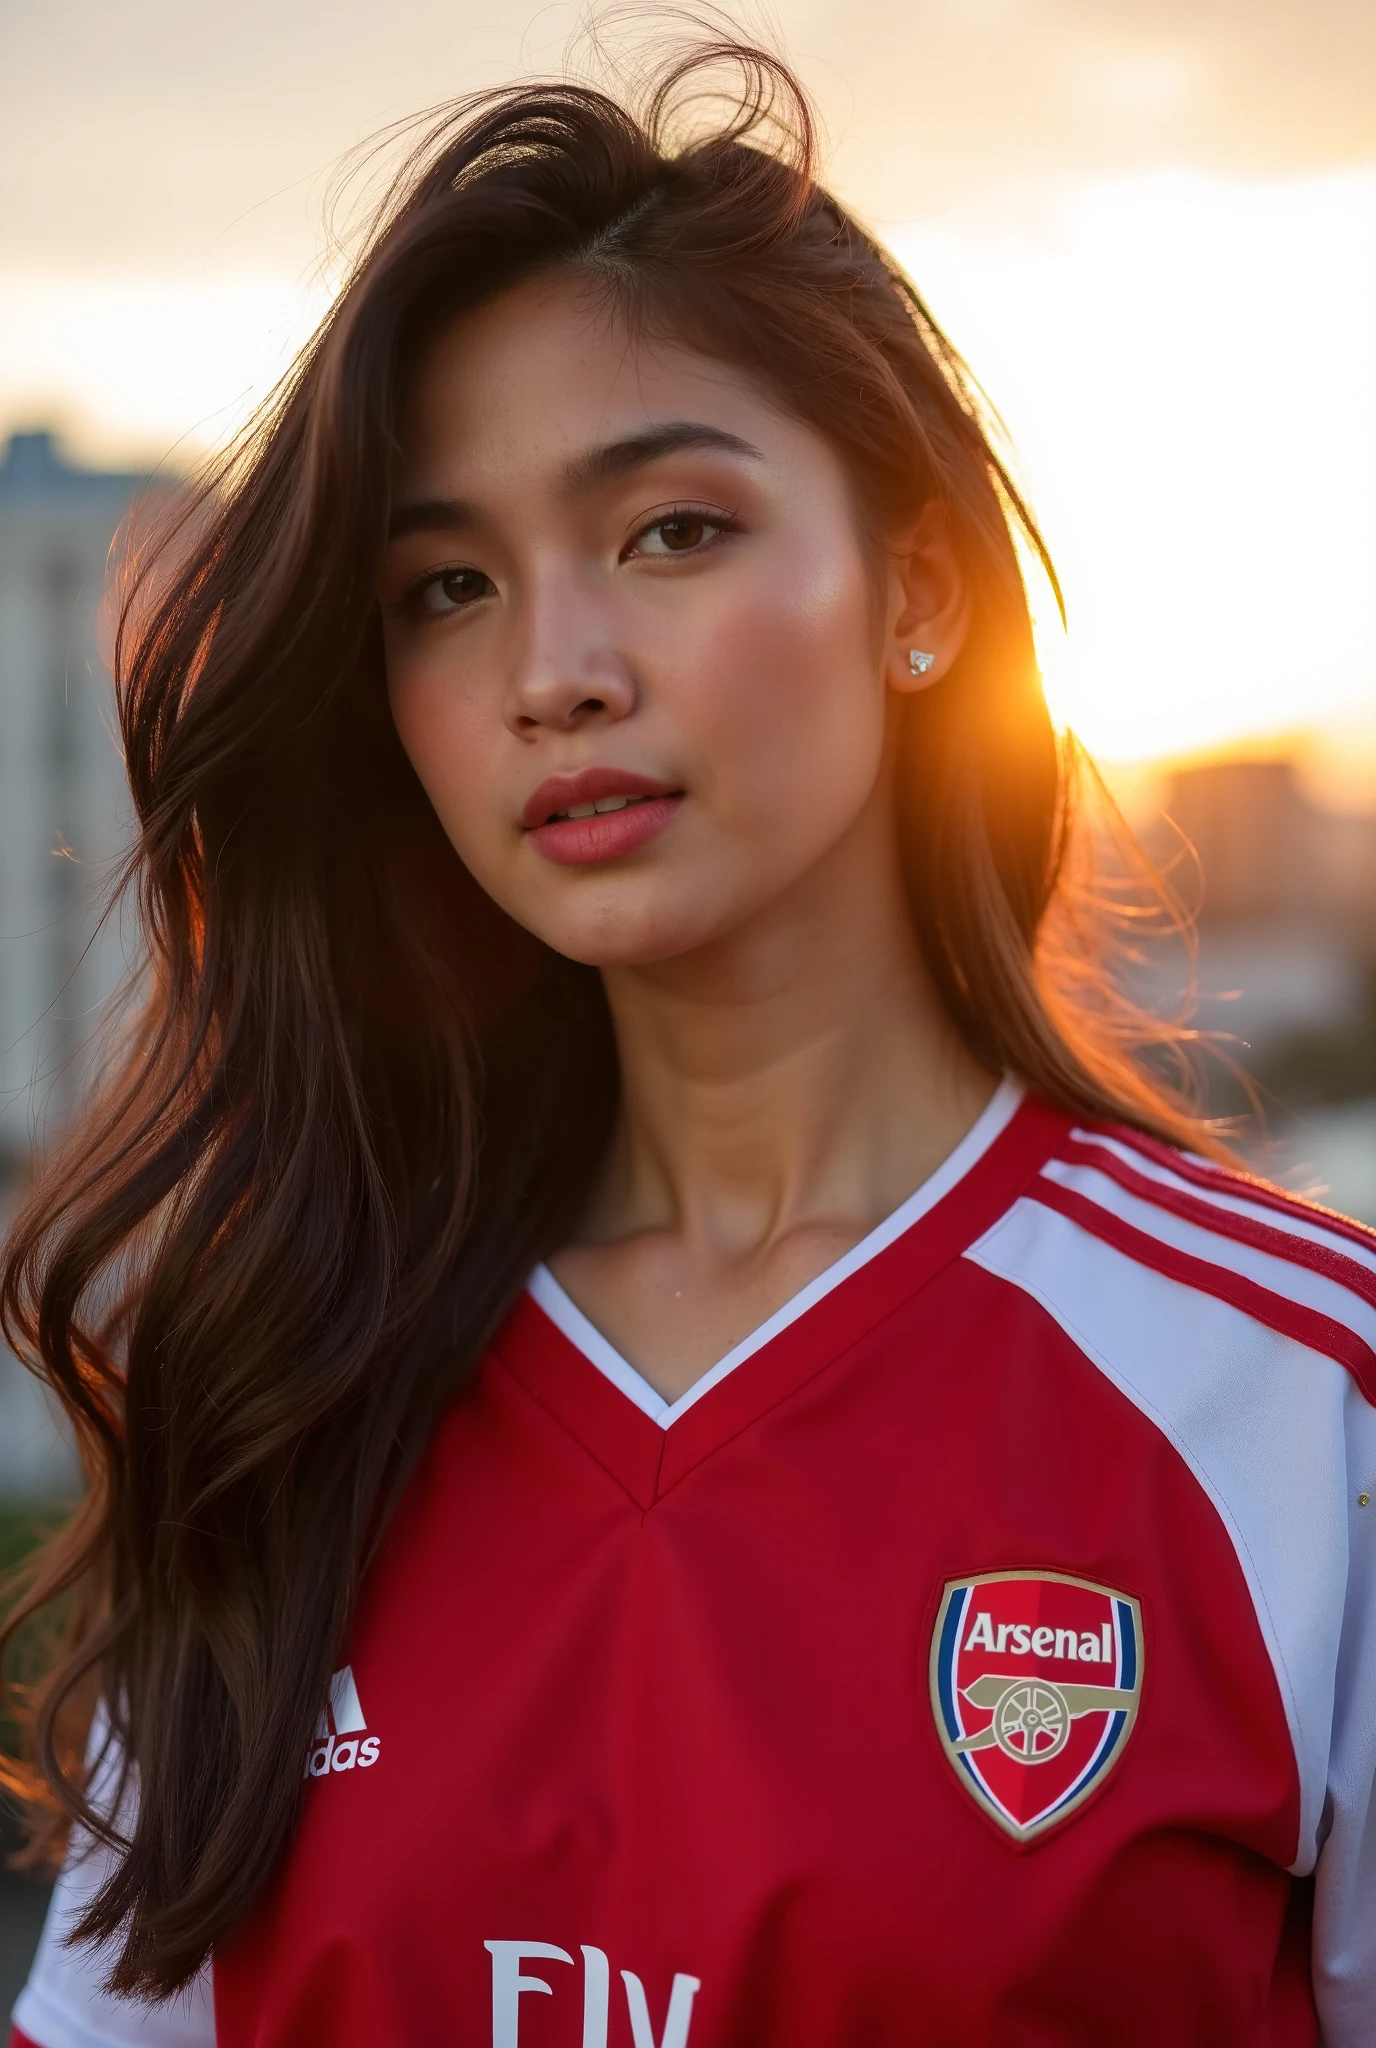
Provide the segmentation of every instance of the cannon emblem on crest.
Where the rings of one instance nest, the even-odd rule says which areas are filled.
[[[952,1745],[957,1754],[996,1746],[1011,1759],[1026,1766],[1048,1761],[1061,1753],[1068,1741],[1072,1721],[1085,1713],[1131,1708],[1136,1696],[1129,1690],[1093,1685],[1059,1685],[1040,1677],[1007,1678],[988,1673],[963,1690],[963,1695],[973,1706],[992,1713],[991,1724],[978,1732],[961,1738]]]

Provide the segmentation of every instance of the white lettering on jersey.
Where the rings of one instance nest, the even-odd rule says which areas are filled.
[[[652,2029],[645,1992],[639,1978],[629,1971],[622,1970],[621,1975],[625,1986],[635,2048],[686,2048],[693,2002],[701,1981],[685,1974],[675,1974],[667,2013],[661,2038],[657,2043]]]
[[[1024,1625],[995,1624],[988,1609],[977,1613],[965,1643],[966,1650],[982,1647],[999,1654],[1009,1650],[1018,1655],[1065,1659],[1091,1663],[1113,1663],[1112,1626],[1104,1624],[1100,1635],[1088,1630],[1078,1636],[1069,1629],[1042,1627],[1031,1629]]]
[[[321,1710],[303,1775],[307,1777],[322,1777],[332,1772],[341,1773],[357,1768],[367,1768],[377,1762],[380,1752],[380,1738],[366,1735],[367,1726],[351,1667],[345,1666],[331,1677],[327,1706]]]
[[[551,1995],[554,1987],[541,1977],[522,1974],[521,1963],[527,1959],[556,1961],[571,1965],[574,1958],[561,1948],[540,1942],[489,1940],[483,1944],[492,1955],[492,2048],[518,2048],[519,2020],[519,1998],[524,1991]]]
[[[992,1630],[992,1619],[988,1611],[979,1611],[965,1645],[967,1650],[982,1647],[995,1650],[995,1641]]]
[[[523,1992],[552,1995],[555,1987],[543,1977],[525,1973],[521,1967],[527,1960],[573,1964],[573,1957],[562,1948],[542,1942],[488,1940],[483,1944],[492,1956],[492,2048],[519,2048],[519,2000]],[[632,1971],[621,1971],[635,2048],[687,2048],[693,2003],[701,1980],[678,1972],[674,1977],[662,2033],[656,2038],[642,1981]],[[610,2004],[610,1967],[606,1954],[596,1947],[580,1947],[584,1967],[582,2048],[607,2048]]]
[[[610,1987],[610,1974],[608,1960],[604,1952],[595,1947],[583,1946],[581,1952],[584,1963],[584,2010],[582,2048],[606,2048],[608,2033]]]

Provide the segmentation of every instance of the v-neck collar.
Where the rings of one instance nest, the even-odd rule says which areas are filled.
[[[994,1221],[1042,1162],[1066,1118],[1026,1096],[1018,1083],[1005,1079],[970,1130],[938,1169],[882,1222],[703,1374],[670,1404],[597,1330],[544,1265],[537,1267],[522,1298],[493,1347],[500,1361],[620,1482],[638,1505],[646,1509],[695,1464],[854,1344]]]
[[[566,1338],[650,1419],[666,1430],[746,1360],[907,1231],[971,1170],[1011,1121],[1024,1095],[1020,1084],[1006,1078],[962,1140],[928,1179],[884,1220],[699,1377],[680,1397],[670,1403],[620,1354],[581,1311],[545,1264],[538,1264],[528,1283],[528,1292]]]

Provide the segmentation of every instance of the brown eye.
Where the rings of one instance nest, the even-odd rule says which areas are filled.
[[[494,586],[485,574],[469,567],[456,567],[442,570],[425,579],[414,593],[414,600],[420,610],[428,616],[443,616],[464,608],[492,592]]]
[[[668,551],[676,552],[690,549],[701,542],[707,530],[707,523],[703,518],[679,517],[661,522],[658,530]]]
[[[662,517],[643,529],[636,537],[633,552],[642,556],[656,557],[689,554],[699,551],[728,528],[728,520],[692,511],[683,511]]]

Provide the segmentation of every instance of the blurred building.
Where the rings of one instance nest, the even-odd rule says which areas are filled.
[[[113,716],[111,681],[99,646],[112,543],[148,480],[139,475],[88,470],[64,460],[51,434],[14,434],[0,457],[0,1224],[5,1183],[21,1180],[32,1149],[49,1122],[60,1123],[87,1071],[102,1012],[125,969],[119,930],[112,922],[98,929],[113,863],[128,840],[129,806]],[[37,1387],[10,1356],[0,1351],[0,1499],[42,1494],[71,1483],[72,1464]]]
[[[1286,1168],[1291,1184],[1376,1223],[1376,791],[1367,811],[1338,812],[1311,801],[1290,761],[1216,762],[1175,775],[1163,806],[1175,830],[1193,849],[1199,876],[1196,1022],[1219,1039],[1261,1090],[1267,1129],[1281,1151],[1261,1140],[1256,1162],[1270,1174]],[[1245,1110],[1246,1099],[1221,1070],[1215,1107],[1226,1114]],[[1164,833],[1156,851],[1169,859],[1171,848]]]
[[[1200,1022],[1238,1036],[1254,1056],[1263,1060],[1287,1035],[1346,1027],[1359,1021],[1370,1001],[1371,962],[1376,953],[1376,811],[1341,813],[1308,799],[1292,761],[1223,761],[1180,772],[1173,777],[1163,805],[1172,828],[1191,847],[1198,872]]]
[[[82,1075],[82,1055],[122,969],[118,932],[96,929],[111,867],[128,836],[128,802],[115,730],[110,680],[97,640],[113,540],[147,480],[139,475],[88,470],[65,461],[50,433],[14,434],[0,459],[0,1167],[21,1168],[47,1116],[60,1120]]]
[[[1307,799],[1291,761],[1223,761],[1175,775],[1166,800],[1166,812],[1195,849],[1202,875],[1201,919],[1209,923],[1319,921],[1324,927],[1376,942],[1376,813],[1337,813]]]

